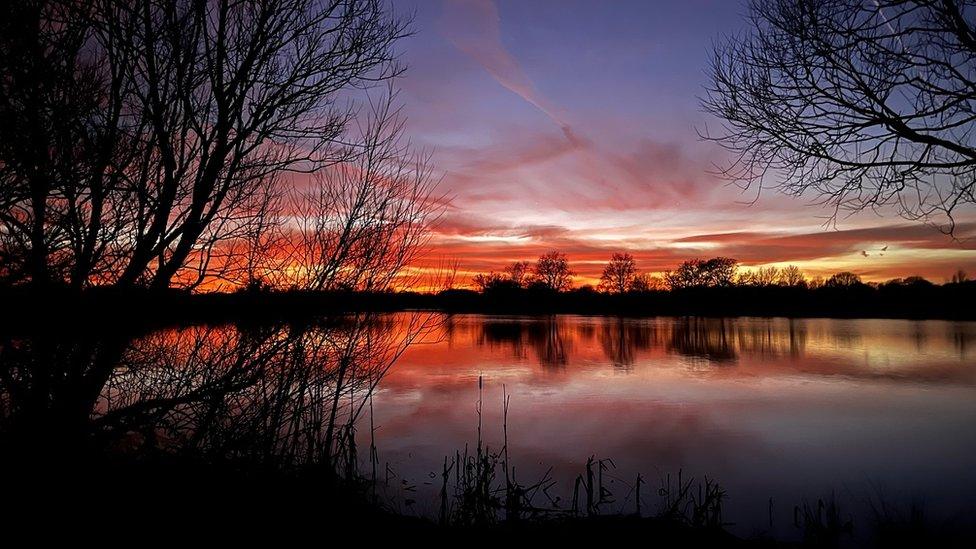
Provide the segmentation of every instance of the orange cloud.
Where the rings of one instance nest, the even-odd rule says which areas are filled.
[[[692,235],[654,241],[633,239],[625,243],[595,239],[589,231],[579,231],[557,225],[511,226],[472,216],[460,216],[447,218],[435,236],[432,256],[456,258],[460,266],[459,284],[464,285],[476,272],[501,271],[507,263],[518,260],[533,260],[546,251],[556,249],[567,253],[579,284],[596,282],[603,266],[613,252],[626,251],[632,253],[643,271],[656,273],[673,268],[682,261],[696,257],[727,256],[736,258],[746,267],[776,264],[798,264],[812,275],[824,275],[843,270],[853,270],[871,281],[918,274],[941,283],[959,268],[976,273],[976,250],[970,238],[976,234],[976,223],[961,224],[956,241],[930,227],[918,224],[902,224],[844,230],[797,233],[752,231]]]

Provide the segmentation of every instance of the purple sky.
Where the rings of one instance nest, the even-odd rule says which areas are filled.
[[[508,260],[533,259],[542,251],[555,248],[567,253],[582,282],[591,282],[612,251],[631,251],[643,269],[656,272],[695,256],[730,255],[749,265],[796,263],[815,275],[849,268],[871,280],[920,273],[940,282],[958,268],[976,271],[974,242],[954,242],[935,231],[890,215],[868,213],[838,221],[837,229],[824,227],[826,211],[805,201],[765,192],[754,205],[755,193],[745,194],[709,173],[726,155],[717,145],[699,140],[696,131],[718,123],[700,111],[697,97],[702,93],[710,45],[724,35],[745,29],[746,5],[735,0],[615,1],[404,0],[394,3],[398,13],[415,13],[415,35],[401,43],[408,71],[399,83],[412,144],[433,150],[435,163],[444,175],[442,186],[454,198],[439,230],[429,262],[458,259],[462,273],[500,269]],[[975,230],[966,217],[960,234],[965,238]]]

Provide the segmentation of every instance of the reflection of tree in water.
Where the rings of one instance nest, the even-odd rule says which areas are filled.
[[[912,324],[912,341],[914,342],[916,352],[922,352],[925,348],[928,341],[928,334],[925,329],[923,322],[915,320]]]
[[[458,331],[458,323],[456,315],[451,314],[443,315],[440,325],[441,332],[448,346],[452,346]]]
[[[586,342],[594,341],[598,336],[598,332],[596,323],[588,321],[588,318],[587,321],[579,322],[574,322],[570,325],[575,328],[573,331],[573,341]],[[610,318],[602,318],[597,322],[600,324],[601,332],[604,323],[610,321]]]
[[[32,438],[50,448],[69,447],[83,442],[85,431],[90,432],[89,418],[97,403],[101,390],[110,377],[127,340],[123,337],[96,338],[86,333],[78,333],[64,338],[48,331],[44,331],[36,337],[27,339],[3,337],[0,341],[0,433],[12,443],[7,448],[19,447],[19,442]]]
[[[354,427],[378,382],[410,342],[428,328],[423,317],[415,316],[404,325],[392,323],[388,318],[358,317],[300,326],[286,325],[258,328],[200,326],[162,331],[131,339],[5,337],[0,350],[1,435],[26,450],[50,451],[50,443],[94,450],[123,447],[141,451],[163,451],[217,459],[243,460],[280,465],[307,464],[351,465],[355,455]]]
[[[527,334],[529,342],[536,354],[540,363],[550,367],[563,367],[568,363],[568,359],[573,349],[573,338],[563,336],[564,324],[557,316],[550,316],[539,322],[529,323]]]
[[[952,324],[952,338],[955,349],[959,357],[965,359],[976,340],[976,332],[969,329],[965,323],[958,322]]]
[[[788,331],[790,355],[794,357],[802,356],[806,348],[808,332],[805,325],[792,318],[788,320],[789,326]]]
[[[723,362],[736,360],[738,356],[735,347],[735,336],[729,321],[725,319],[699,318],[692,317],[679,319],[673,322],[668,350],[687,356],[703,358],[716,362]]]
[[[633,366],[638,351],[646,351],[654,347],[657,334],[657,330],[654,324],[626,319],[621,317],[604,319],[600,324],[600,330],[599,339],[606,357],[614,367],[629,369]]]
[[[513,355],[518,358],[524,358],[526,354],[526,343],[523,337],[524,323],[520,321],[510,321],[491,319],[486,319],[478,323],[481,329],[476,339],[477,345],[490,347],[503,346],[510,347]]]
[[[472,325],[479,329],[474,341],[480,346],[505,346],[518,358],[524,358],[529,348],[541,365],[562,366],[568,364],[576,347],[599,344],[608,362],[619,368],[630,368],[635,364],[640,353],[658,349],[666,352],[722,363],[737,360],[741,354],[761,358],[772,358],[786,355],[797,357],[803,354],[807,345],[808,329],[804,321],[767,319],[733,319],[692,317],[669,319],[640,319],[620,317],[584,319],[559,315],[529,320],[485,319]]]
[[[836,322],[827,333],[824,339],[828,342],[830,346],[845,349],[853,348],[861,344],[862,338],[861,332],[854,323],[854,321],[845,320]]]
[[[803,322],[792,319],[787,320],[788,324],[785,330],[778,322],[772,319],[752,319],[748,320],[734,321],[736,352],[762,358],[776,357],[786,354],[795,357],[802,355],[806,347],[807,337],[807,331]]]
[[[761,358],[770,358],[788,354],[794,357],[801,356],[806,348],[808,336],[807,329],[803,322],[790,319],[785,330],[773,319],[759,320],[732,320],[720,318],[692,318],[677,319],[672,326],[669,350],[688,356],[704,358],[717,362],[725,362],[737,360],[741,354]]]
[[[564,318],[553,315],[542,318],[523,321],[511,321],[486,319],[480,323],[481,335],[477,339],[479,345],[494,345],[503,344],[511,347],[513,355],[522,358],[526,356],[526,348],[531,349],[539,363],[548,367],[561,367],[567,364],[573,349],[573,333],[566,333],[569,327]]]

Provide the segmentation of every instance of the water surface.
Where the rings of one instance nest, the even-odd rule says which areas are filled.
[[[616,501],[605,508],[632,509],[634,476],[641,471],[651,487],[644,492],[645,509],[654,504],[658,480],[669,472],[716,478],[729,494],[726,516],[741,534],[769,529],[770,497],[773,505],[773,532],[789,534],[794,505],[832,495],[848,509],[862,513],[868,500],[906,507],[912,502],[924,504],[930,515],[949,516],[976,500],[976,472],[972,467],[976,443],[976,323],[942,321],[719,318],[504,317],[471,315],[445,317],[425,342],[412,345],[387,374],[374,397],[376,436],[381,460],[421,494],[412,511],[426,513],[444,456],[477,441],[479,377],[483,378],[483,428],[485,443],[501,447],[503,390],[510,398],[508,445],[523,484],[552,467],[564,506],[572,492],[572,482],[590,455],[612,459],[616,467],[607,474]]]
[[[201,325],[131,333],[99,329],[0,335],[0,444],[25,453],[26,464],[49,458],[66,468],[104,450],[150,456],[165,452],[208,462],[278,467],[327,466],[346,476],[373,475],[369,446],[374,439],[381,494],[406,513],[437,517],[444,457],[477,445],[480,419],[482,443],[498,451],[504,443],[503,395],[509,398],[507,449],[519,483],[529,486],[549,473],[555,484],[533,504],[570,508],[575,480],[590,456],[605,460],[603,513],[636,510],[635,479],[643,474],[642,509],[651,512],[660,501],[657,490],[666,475],[715,479],[728,491],[723,514],[736,533],[795,537],[794,506],[830,497],[862,522],[871,501],[906,511],[914,501],[939,520],[956,516],[969,525],[976,499],[976,429],[976,323],[935,321],[720,318],[508,317],[407,312],[390,315],[367,314],[272,325]]]

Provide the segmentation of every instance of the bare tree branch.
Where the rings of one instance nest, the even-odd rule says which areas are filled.
[[[976,92],[976,9],[973,2],[905,0],[753,0],[750,5],[751,32],[730,38],[714,50],[703,108],[724,121],[721,131],[702,133],[732,151],[733,160],[721,173],[745,187],[770,185],[795,196],[811,194],[837,214],[894,205],[907,218],[937,223],[951,234],[957,210],[974,204],[974,175],[976,171],[976,145],[973,141]]]

